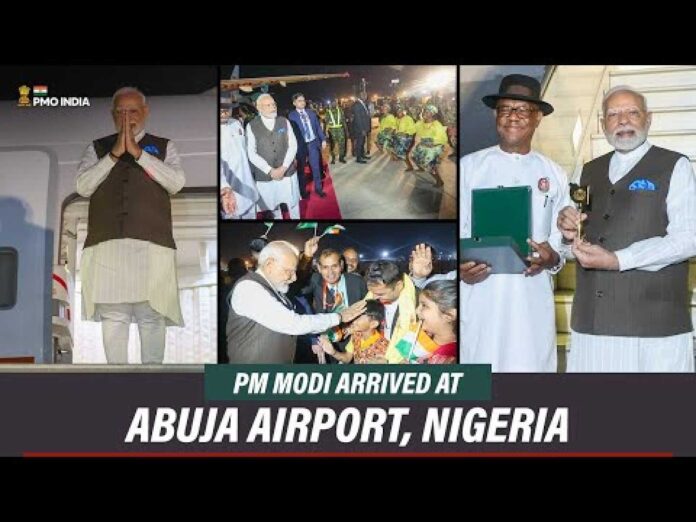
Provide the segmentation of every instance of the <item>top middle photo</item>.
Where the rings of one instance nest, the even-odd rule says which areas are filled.
[[[457,142],[456,66],[350,65],[285,65],[231,65],[221,67],[220,104],[220,215],[222,219],[295,220],[387,219],[404,220],[456,219],[457,207],[456,153]]]

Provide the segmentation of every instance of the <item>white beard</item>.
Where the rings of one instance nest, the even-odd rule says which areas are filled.
[[[624,152],[629,152],[636,149],[646,141],[647,137],[647,130],[633,127],[627,128],[634,131],[634,136],[621,138],[615,134],[609,133],[604,133],[607,140],[617,151]]]

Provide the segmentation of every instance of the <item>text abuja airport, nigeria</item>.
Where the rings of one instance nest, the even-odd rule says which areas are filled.
[[[342,444],[357,442],[364,443],[387,443],[405,447],[410,444],[412,432],[402,430],[402,421],[407,419],[411,411],[410,407],[367,407],[362,411],[355,407],[315,407],[259,407],[252,419],[245,414],[240,430],[239,408],[231,407],[219,409],[215,407],[154,408],[138,407],[134,415],[124,441],[128,443],[165,443],[175,441],[181,443],[240,443],[240,431],[245,431],[244,443],[317,443],[323,434]],[[420,443],[568,443],[568,407],[549,408],[499,407],[489,408],[429,407],[420,430]]]

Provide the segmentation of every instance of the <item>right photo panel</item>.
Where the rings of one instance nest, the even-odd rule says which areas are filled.
[[[696,313],[696,177],[693,170],[696,159],[696,72],[692,66],[528,66],[461,66],[459,71],[460,295],[460,363],[491,363],[493,372],[694,372],[694,317]]]

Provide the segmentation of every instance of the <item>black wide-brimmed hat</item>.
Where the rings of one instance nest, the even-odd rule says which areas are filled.
[[[512,74],[504,77],[501,81],[498,94],[484,96],[481,101],[489,107],[495,109],[498,99],[508,99],[526,101],[537,104],[544,115],[548,115],[554,111],[553,106],[548,103],[541,100],[541,85],[536,79],[525,75],[517,74]]]

